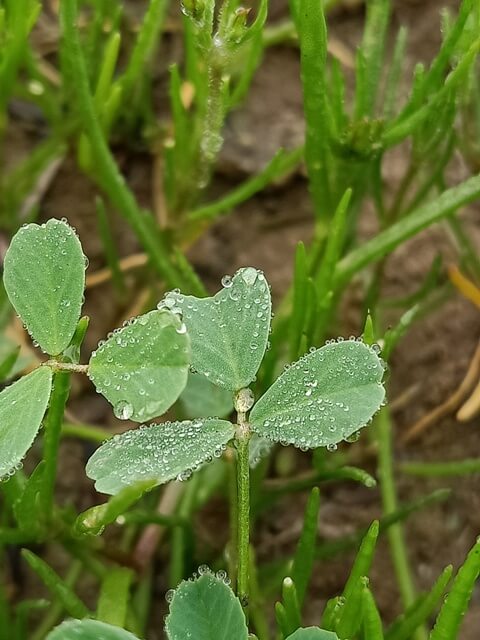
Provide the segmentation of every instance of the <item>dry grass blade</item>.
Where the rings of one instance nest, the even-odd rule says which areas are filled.
[[[138,254],[133,254],[124,258],[119,261],[119,267],[122,272],[127,272],[131,270],[145,266],[148,261],[148,256],[144,253],[136,253]],[[86,288],[93,288],[111,280],[112,276],[111,270],[107,267],[90,274],[86,279]]]
[[[480,376],[480,342],[477,347],[466,374],[460,385],[454,393],[443,403],[422,418],[409,428],[405,434],[401,437],[400,442],[403,444],[408,444],[416,440],[431,426],[443,417],[455,411],[466,397]]]

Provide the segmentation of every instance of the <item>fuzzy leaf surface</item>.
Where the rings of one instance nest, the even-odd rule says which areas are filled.
[[[252,430],[262,436],[278,442],[284,442],[303,448],[312,448],[335,445],[341,441],[350,438],[371,419],[384,400],[385,392],[382,382],[384,367],[375,350],[362,342],[349,340],[329,344],[306,355],[287,369],[274,383],[253,407],[250,416]]]
[[[103,394],[112,405],[116,416],[121,419],[129,419],[139,422],[161,415],[175,402],[186,385],[190,360],[190,341],[183,324],[177,315],[165,310],[155,310],[136,318],[129,324],[116,332],[93,352],[90,360],[88,375],[99,392]]]
[[[191,637],[197,640],[247,640],[248,634],[245,618],[240,602],[230,587],[212,573],[207,572],[195,581],[183,581],[176,590],[170,605],[170,612],[166,620],[166,631],[169,640],[184,640]]]
[[[190,418],[207,417],[218,417],[223,418],[229,415],[233,410],[233,396],[232,392],[220,387],[214,385],[206,378],[199,374],[189,373],[187,384],[179,399],[186,413],[186,417]]]
[[[49,401],[52,384],[52,370],[48,367],[39,367],[34,371],[15,382],[0,393],[0,479],[20,464],[28,450],[31,446],[38,432]]]
[[[263,273],[252,267],[241,268],[232,279],[223,278],[224,288],[212,297],[198,298],[173,292],[168,293],[163,302],[167,307],[180,308],[192,342],[192,367],[208,378],[213,384],[234,391],[246,387],[254,380],[266,350],[271,319],[271,299],[269,286]]]
[[[74,230],[66,223],[56,219],[52,219],[43,225],[29,224],[21,227],[14,237],[5,256],[4,269],[4,283],[9,299],[32,337],[47,354],[58,355],[69,345],[80,317],[85,283],[85,261],[80,242]]]
[[[101,446],[88,461],[86,468],[87,475],[94,480],[98,491],[109,494],[116,494],[125,487],[140,481],[154,480],[159,485],[183,475],[185,479],[201,464],[211,460],[222,452],[224,447],[234,434],[234,425],[227,421],[214,419],[198,419],[193,421],[169,422],[141,427],[116,436]]]
[[[46,640],[138,640],[138,638],[129,632],[115,626],[94,620],[86,619],[82,620],[71,620],[64,622],[49,633]]]

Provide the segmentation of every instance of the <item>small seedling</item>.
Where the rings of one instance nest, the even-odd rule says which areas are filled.
[[[79,350],[88,323],[80,320],[86,261],[74,230],[65,221],[51,220],[44,225],[26,224],[15,236],[6,255],[4,281],[8,296],[34,341],[50,358],[0,394],[0,412],[3,418],[0,440],[0,467],[4,476],[16,472],[39,430],[48,404],[49,408],[45,422],[43,484],[37,489],[44,507],[51,499],[62,419],[72,371],[85,374],[112,405],[116,418],[140,422],[156,417],[171,407],[186,386],[189,367],[231,395],[237,416],[236,422],[212,417],[145,425],[116,436],[98,448],[85,468],[99,491],[114,495],[110,503],[89,510],[77,524],[78,531],[97,533],[126,507],[154,486],[173,480],[186,481],[196,469],[222,455],[228,446],[236,453],[238,490],[237,555],[238,559],[237,600],[226,583],[206,570],[198,581],[181,586],[174,597],[166,628],[171,640],[180,640],[196,615],[185,616],[184,609],[190,600],[194,607],[204,599],[190,594],[193,589],[219,592],[218,601],[212,597],[208,619],[218,620],[219,632],[196,630],[196,638],[248,638],[243,608],[248,606],[249,581],[250,441],[253,436],[305,449],[326,447],[332,452],[342,440],[356,439],[357,431],[366,425],[383,402],[385,393],[382,383],[384,367],[376,348],[358,340],[334,341],[311,351],[287,368],[256,403],[251,389],[268,346],[271,316],[270,288],[263,273],[252,267],[242,268],[232,277],[224,276],[221,290],[214,296],[201,299],[174,291],[167,293],[156,309],[133,319],[101,342],[86,365],[79,363]],[[231,631],[220,636],[224,619],[213,610],[220,605],[222,612],[229,602],[232,609]],[[68,623],[60,635],[77,634],[75,623]],[[89,622],[80,627],[89,639],[96,623]],[[316,637],[317,632],[305,630],[304,637]]]

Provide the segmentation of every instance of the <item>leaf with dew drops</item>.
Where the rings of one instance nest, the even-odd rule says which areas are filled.
[[[184,325],[177,315],[167,310],[155,310],[136,318],[122,328],[114,332],[112,336],[100,345],[92,355],[89,364],[88,374],[98,391],[103,394],[112,405],[117,419],[129,419],[139,422],[161,415],[175,402],[186,385],[190,360],[190,341]]]
[[[232,392],[212,384],[209,380],[202,375],[190,372],[186,386],[179,399],[185,413],[185,417],[191,418],[204,417],[218,417],[223,418],[229,416],[233,410],[233,396]]]
[[[87,475],[94,480],[98,491],[109,494],[115,494],[124,488],[140,481],[154,480],[159,485],[174,479],[185,480],[189,478],[192,472],[202,464],[211,461],[222,454],[228,441],[234,436],[235,426],[228,421],[215,419],[198,419],[193,421],[168,422],[141,427],[116,436],[102,445],[89,460],[86,467]]]
[[[15,235],[5,256],[4,267],[4,282],[6,291],[11,302],[35,342],[46,352],[51,355],[58,355],[68,346],[75,332],[81,311],[85,281],[85,260],[80,242],[74,230],[65,222],[56,219],[52,219],[41,225],[33,224],[23,225]]]
[[[225,581],[206,568],[202,568],[200,577],[193,581],[184,581],[179,586],[168,598],[170,602],[170,612],[166,619],[165,629],[169,640],[183,640],[190,638],[197,640],[248,640],[248,631],[244,614],[239,600]]]
[[[49,401],[52,384],[52,370],[48,367],[39,367],[31,373],[23,377],[5,389],[0,394],[0,478],[12,473],[21,463],[25,455],[32,444],[38,432]]]
[[[87,619],[81,620],[69,620],[64,622],[49,633],[46,640],[138,640],[137,636],[121,628],[99,621]]]
[[[259,400],[251,411],[250,420],[254,432],[271,440],[305,448],[328,447],[333,449],[341,440],[354,439],[359,429],[365,426],[382,404],[385,394],[382,382],[384,366],[375,348],[353,339],[330,343],[309,353],[290,366],[275,382]]]
[[[287,640],[339,640],[337,634],[331,631],[324,630],[317,627],[310,627],[298,629],[292,634],[288,636]]]
[[[271,318],[271,299],[269,286],[262,272],[252,267],[239,269],[233,278],[226,276],[222,279],[223,288],[215,296],[200,299],[193,296],[185,296],[175,291],[168,293],[160,305],[164,307],[180,309],[192,341],[192,367],[216,385],[235,391],[248,386],[255,378],[267,347]]]

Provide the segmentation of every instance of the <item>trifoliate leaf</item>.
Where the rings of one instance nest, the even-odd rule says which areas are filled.
[[[303,448],[334,446],[342,440],[353,438],[358,430],[365,426],[382,404],[385,394],[382,382],[384,367],[374,348],[354,340],[328,344],[308,354],[292,365],[282,374],[253,407],[250,417],[253,432],[275,441],[287,443]]]
[[[86,469],[87,475],[94,480],[97,491],[114,495],[124,488],[140,481],[153,480],[159,485],[173,479],[187,479],[198,466],[221,454],[229,440],[233,437],[235,428],[230,422],[214,419],[198,419],[193,421],[169,422],[142,427],[116,436],[101,446],[88,461]]]
[[[45,352],[52,355],[58,355],[69,345],[80,317],[85,281],[85,260],[80,242],[74,230],[63,221],[52,219],[43,225],[29,224],[21,227],[14,237],[5,256],[4,267],[4,283],[9,299],[32,337]]]
[[[177,315],[165,310],[154,310],[133,320],[130,324],[118,330],[93,353],[90,360],[88,374],[98,391],[103,394],[112,405],[116,416],[120,419],[129,419],[140,422],[161,415],[175,402],[186,385],[190,360],[190,342],[184,325]]]
[[[162,304],[168,308],[177,308],[181,310],[192,342],[192,367],[205,376],[214,384],[234,391],[246,387],[254,380],[267,347],[271,318],[271,300],[269,287],[263,273],[251,267],[240,269],[233,278],[227,277],[222,278],[223,289],[214,296],[202,299],[173,292],[168,293]]]

